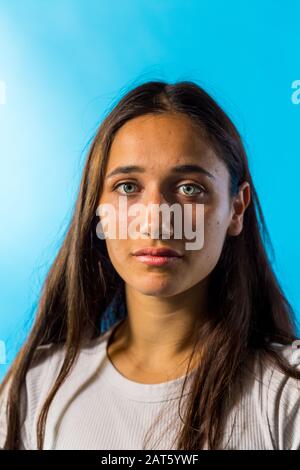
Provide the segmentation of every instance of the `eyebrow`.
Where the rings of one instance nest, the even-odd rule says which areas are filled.
[[[183,165],[176,166],[171,169],[172,173],[176,174],[199,173],[203,174],[215,180],[215,176],[201,166],[196,164],[185,164]],[[135,165],[129,165],[125,166],[121,166],[116,168],[106,176],[107,179],[118,174],[128,174],[136,172],[145,173],[146,169],[142,167]]]

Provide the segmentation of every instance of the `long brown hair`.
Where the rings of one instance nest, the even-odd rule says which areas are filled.
[[[270,343],[274,341],[287,344],[297,339],[294,313],[276,278],[266,252],[267,246],[272,247],[257,194],[250,173],[246,153],[240,136],[233,122],[210,95],[194,82],[186,81],[170,84],[160,81],[151,81],[139,85],[124,95],[103,120],[90,146],[73,214],[63,242],[44,282],[39,301],[35,320],[29,335],[14,360],[0,388],[0,394],[9,380],[10,384],[7,407],[7,418],[8,428],[5,449],[18,449],[20,441],[20,402],[22,386],[38,347],[50,343],[64,344],[65,350],[64,361],[40,413],[36,431],[38,448],[42,450],[47,416],[50,405],[58,389],[68,375],[84,341],[98,337],[104,333],[101,319],[106,308],[123,281],[118,275],[110,262],[105,243],[96,236],[96,210],[103,185],[103,181],[111,144],[117,130],[130,119],[146,114],[172,112],[185,114],[198,124],[228,169],[231,181],[230,196],[235,195],[242,181],[249,181],[251,189],[251,201],[245,212],[243,229],[240,235],[226,238],[220,258],[212,273],[209,291],[211,318],[199,335],[205,347],[191,390],[184,424],[178,437],[177,449],[193,450],[202,449],[206,440],[210,449],[218,448],[218,439],[221,429],[225,403],[230,398],[232,387],[240,375],[246,362],[258,352],[263,357],[269,358],[290,376],[300,379],[300,374],[285,362],[271,347]]]

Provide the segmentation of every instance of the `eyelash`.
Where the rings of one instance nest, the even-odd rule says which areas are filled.
[[[184,186],[190,186],[198,188],[200,191],[201,192],[197,192],[191,195],[185,194],[183,194],[184,196],[191,197],[195,196],[201,193],[202,192],[203,194],[206,193],[206,189],[205,191],[204,188],[196,184],[192,183],[187,183],[179,185],[179,187]],[[120,187],[118,186],[127,185],[136,185],[137,187],[136,183],[135,183],[127,181],[126,182],[122,182],[117,184],[114,188],[113,190],[115,191]],[[135,193],[126,193],[124,194],[130,197],[133,194]]]

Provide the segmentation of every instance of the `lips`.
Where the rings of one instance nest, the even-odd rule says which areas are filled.
[[[182,257],[181,253],[175,250],[168,248],[162,248],[164,247],[158,248],[149,247],[147,248],[141,249],[133,252],[134,257],[135,256],[153,256],[153,257],[157,256],[162,257]]]

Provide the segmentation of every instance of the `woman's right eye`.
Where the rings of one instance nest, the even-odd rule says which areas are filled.
[[[124,183],[120,183],[117,185],[116,186],[114,189],[115,190],[117,190],[120,186],[129,187],[127,186],[131,187],[138,186],[134,183],[128,182]],[[132,191],[127,192],[125,189],[125,194],[130,194],[131,192]]]

